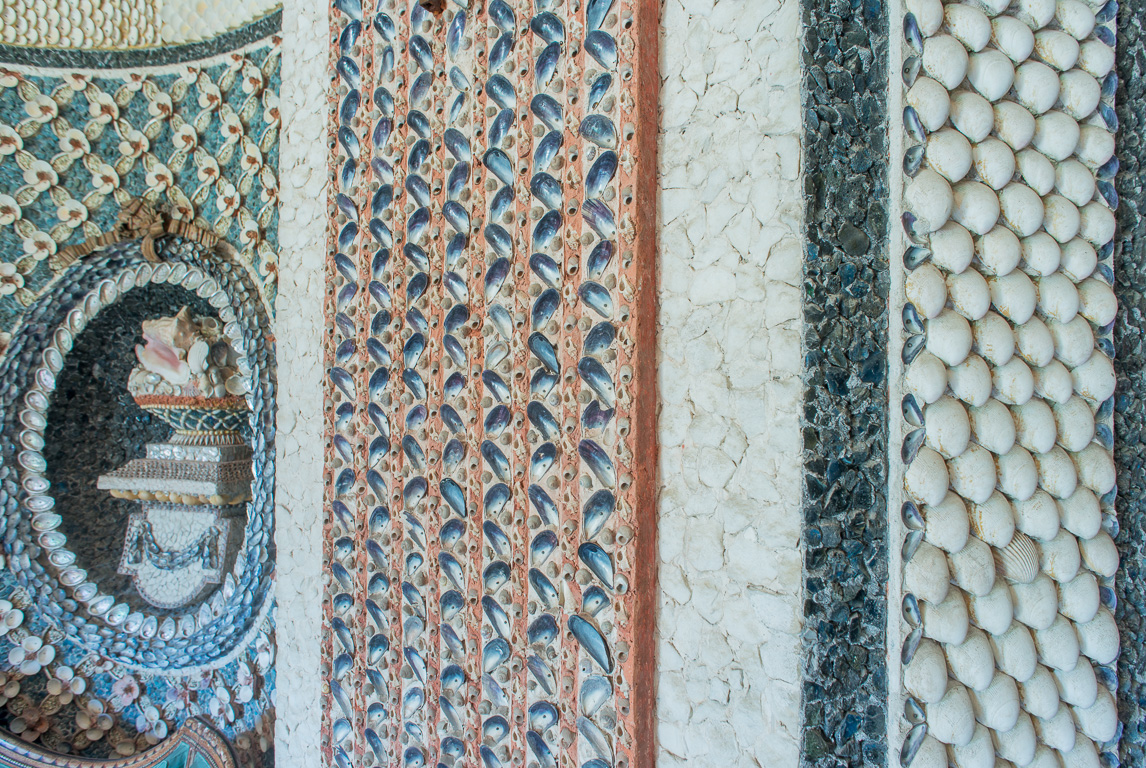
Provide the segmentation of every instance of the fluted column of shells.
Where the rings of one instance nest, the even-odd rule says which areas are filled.
[[[335,0],[331,17],[331,185],[325,345],[327,384],[324,646],[323,760],[336,766],[627,766],[633,754],[631,573],[634,521],[629,424],[634,286],[633,221],[633,0],[490,0],[487,6],[454,0],[437,12],[414,0]]]
[[[906,298],[902,417],[909,425],[901,453],[906,470],[903,612],[909,632],[902,647],[907,727],[899,761],[914,766],[1118,766],[1115,662],[1119,649],[1112,578],[1118,569],[1111,426],[1114,386],[1111,333],[1116,310],[1112,275],[1115,193],[1114,36],[1115,0],[972,0],[943,4],[938,0],[907,0],[904,29],[905,233]]]

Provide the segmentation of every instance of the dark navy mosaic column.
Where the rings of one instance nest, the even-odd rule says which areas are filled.
[[[1146,379],[1142,370],[1146,348],[1142,331],[1146,314],[1146,259],[1142,256],[1146,241],[1146,195],[1142,192],[1146,177],[1146,144],[1142,143],[1146,118],[1142,106],[1146,101],[1146,53],[1140,21],[1145,5],[1141,0],[1124,0],[1119,7],[1116,69],[1120,83],[1115,101],[1119,123],[1116,154],[1122,166],[1116,185],[1121,201],[1117,210],[1119,226],[1115,289],[1119,308],[1114,326],[1116,387],[1114,419],[1115,455],[1118,483],[1117,516],[1121,529],[1116,538],[1121,559],[1117,583],[1119,598],[1116,617],[1121,633],[1118,703],[1124,730],[1121,745],[1122,765],[1146,764],[1146,679],[1143,675],[1144,651],[1144,612],[1146,605],[1146,478],[1142,473],[1146,447],[1141,440],[1146,422]]]
[[[804,280],[805,358],[804,453],[805,595],[802,764],[808,766],[885,765],[887,752],[886,601],[884,591],[888,576],[887,523],[887,392],[888,300],[887,219],[888,213],[886,103],[888,44],[887,8],[878,0],[861,4],[829,0],[804,0],[804,150],[806,214],[806,247]]]

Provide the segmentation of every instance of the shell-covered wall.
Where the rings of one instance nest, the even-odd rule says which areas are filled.
[[[330,17],[330,182],[325,334],[327,483],[324,509],[323,762],[334,765],[616,765],[646,764],[653,747],[651,718],[653,543],[652,239],[655,108],[655,3],[629,0],[545,0],[489,3],[337,0]]]
[[[902,681],[906,691],[901,762],[919,766],[995,766],[997,758],[1019,766],[1096,766],[1118,760],[1117,662],[1119,644],[1113,579],[1119,568],[1112,430],[1115,382],[1111,330],[1116,312],[1113,269],[1115,144],[1114,3],[1032,0],[1013,3],[907,0],[903,22],[903,205],[902,406],[904,482]]]

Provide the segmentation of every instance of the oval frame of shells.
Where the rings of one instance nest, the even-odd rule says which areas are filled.
[[[34,609],[91,651],[131,668],[158,673],[185,673],[190,669],[211,669],[225,663],[252,639],[270,606],[270,541],[273,534],[273,455],[274,357],[259,293],[242,266],[189,241],[166,241],[161,245],[161,264],[147,261],[137,240],[115,245],[72,266],[28,310],[0,364],[0,474],[5,486],[0,492],[7,530],[16,534],[7,563],[18,580],[36,594],[66,594],[68,598],[35,602]],[[58,528],[61,521],[45,475],[47,465],[44,454],[46,418],[56,380],[74,340],[99,313],[129,291],[152,284],[177,285],[205,299],[218,313],[241,358],[239,368],[249,383],[254,476],[243,554],[212,596],[175,615],[134,611],[90,582]],[[23,492],[10,491],[17,483]]]
[[[1112,421],[1114,381],[1112,331],[1116,307],[1111,263],[1116,205],[1114,29],[1117,3],[1098,0],[966,0],[945,5],[938,0],[905,0],[903,75],[905,285],[903,365],[904,474],[903,615],[909,631],[902,647],[906,734],[898,759],[916,768],[1013,765],[1079,767],[1118,764],[1117,659],[1119,647],[1113,579],[1118,568]]]

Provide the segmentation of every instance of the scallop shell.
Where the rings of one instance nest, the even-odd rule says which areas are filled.
[[[1029,583],[1038,575],[1040,567],[1038,550],[1033,541],[1023,533],[1016,532],[1011,541],[1003,549],[995,549],[994,553],[997,572],[1011,583]]]
[[[1041,574],[1030,583],[1012,585],[1012,591],[1015,619],[1035,631],[1048,628],[1053,622],[1058,614],[1058,594],[1054,582],[1045,575]]]

